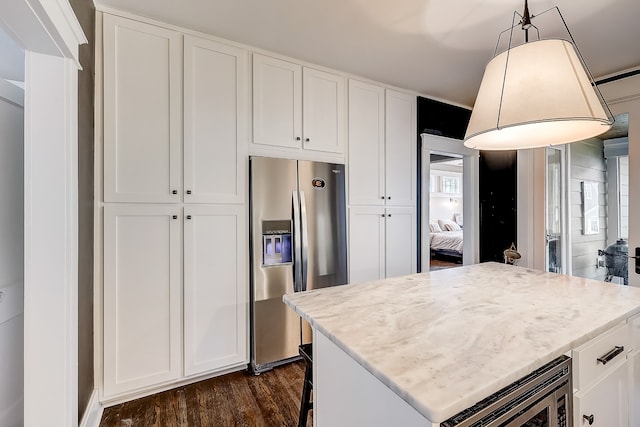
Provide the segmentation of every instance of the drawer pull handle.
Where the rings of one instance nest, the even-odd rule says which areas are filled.
[[[599,362],[605,365],[617,356],[624,351],[624,346],[615,346],[614,349],[613,349],[604,355],[598,358],[597,357],[597,362]]]
[[[592,414],[590,415],[583,415],[583,419],[588,422],[589,425],[592,425],[594,422],[594,415]]]

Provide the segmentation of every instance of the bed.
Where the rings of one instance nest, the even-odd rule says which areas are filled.
[[[462,262],[463,248],[463,232],[460,226],[452,221],[439,220],[438,222],[430,222],[430,249],[433,258],[454,258],[456,262]]]

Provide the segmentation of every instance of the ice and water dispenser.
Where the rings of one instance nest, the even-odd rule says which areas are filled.
[[[277,220],[275,221],[262,221],[262,262],[263,266],[269,266],[287,264],[292,263],[292,245],[291,220]]]

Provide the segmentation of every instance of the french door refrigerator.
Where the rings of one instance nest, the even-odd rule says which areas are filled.
[[[298,356],[298,345],[311,341],[310,326],[282,302],[283,294],[339,285],[347,283],[347,263],[345,181],[344,165],[307,161],[258,157],[250,157],[250,188],[251,320],[251,371],[259,373],[289,361]]]

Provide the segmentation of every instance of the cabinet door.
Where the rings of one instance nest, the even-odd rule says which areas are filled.
[[[574,409],[574,424],[577,426],[588,426],[590,425],[583,417],[593,416],[593,422],[592,427],[623,427],[629,425],[629,382],[628,361],[625,361],[599,381],[595,383],[593,387],[585,392],[580,391],[574,395],[575,408]]]
[[[386,208],[386,277],[393,277],[415,273],[417,268],[417,231],[415,208]]]
[[[387,206],[415,206],[417,195],[417,164],[416,155],[417,151],[416,110],[416,97],[387,89],[386,94],[386,110],[385,175],[386,179],[385,188]]]
[[[202,203],[244,203],[247,148],[246,130],[247,122],[247,59],[248,53],[244,50],[211,41],[185,35],[184,45],[184,201]]]
[[[304,67],[303,76],[303,148],[320,151],[340,153],[344,152],[345,128],[345,108],[346,94],[345,79],[337,75]]]
[[[104,14],[104,198],[106,202],[175,202],[180,200],[181,187],[182,89],[182,56],[181,35],[176,32],[126,19]]]
[[[253,143],[284,147],[300,148],[302,144],[301,140],[302,106],[302,67],[296,64],[257,54],[253,54],[253,114],[254,126]]]
[[[384,102],[385,95],[384,88],[361,82],[349,80],[349,142],[348,147],[349,195],[349,204],[354,205],[384,205],[385,194],[384,189],[384,115],[385,111]]]
[[[349,212],[349,283],[355,283],[376,280],[384,278],[385,267],[384,262],[385,244],[384,221],[384,207],[350,207]]]
[[[247,247],[245,205],[220,207],[185,207],[184,240],[184,319],[185,375],[191,375],[248,362],[247,347],[247,322],[248,290],[247,273],[248,265],[246,261]]]
[[[180,311],[181,289],[181,245],[179,208],[154,205],[106,205],[104,209],[104,392],[106,396],[112,396],[128,391],[177,379],[181,372],[181,315]]]

